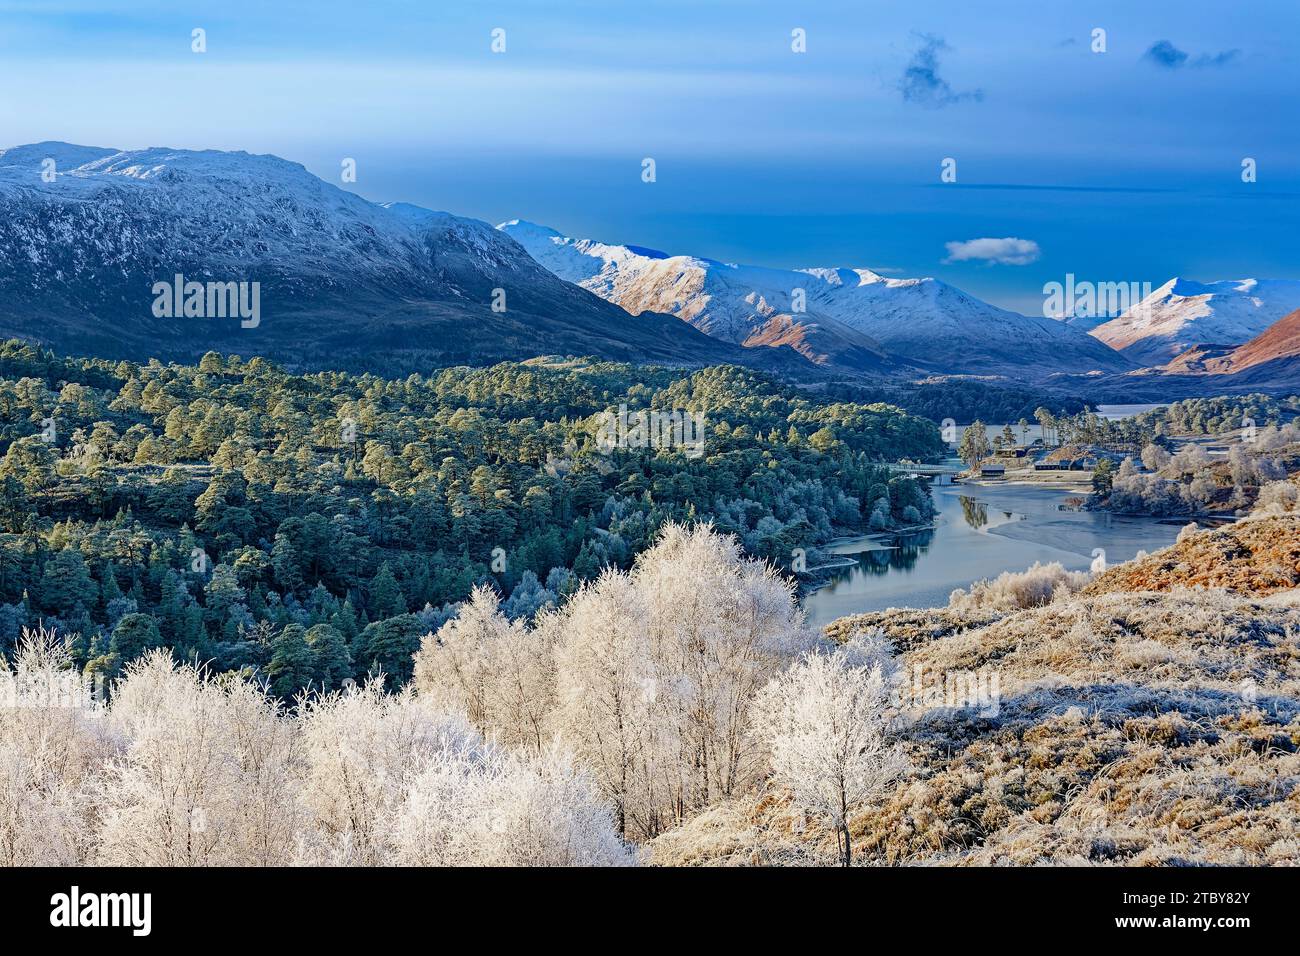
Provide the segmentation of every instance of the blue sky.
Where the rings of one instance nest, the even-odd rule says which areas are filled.
[[[1207,280],[1247,276],[1299,278],[1300,172],[1300,5],[1293,0],[1222,2],[1032,2],[931,0],[803,3],[760,0],[464,2],[78,2],[0,2],[0,126],[5,146],[50,139],[126,148],[156,145],[274,152],[337,182],[341,157],[357,159],[356,191],[374,200],[401,199],[495,222],[521,216],[573,234],[757,264],[867,266],[895,275],[937,275],[991,301],[1027,312],[1041,310],[1043,282],[1065,278],[1160,283],[1177,274]],[[1011,264],[952,257],[947,244],[1011,236],[1037,244],[1037,253]],[[940,183],[940,162],[957,159],[957,183]],[[207,30],[207,53],[190,52],[193,28]],[[1240,181],[1244,157],[1258,161],[1258,182]],[[657,182],[641,182],[642,158],[656,159]],[[791,30],[806,30],[807,53],[791,52]],[[491,30],[505,29],[506,53],[491,53]],[[1092,30],[1106,30],[1106,53],[1092,53]]]

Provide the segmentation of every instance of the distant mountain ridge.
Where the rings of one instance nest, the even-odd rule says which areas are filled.
[[[1271,370],[1292,381],[1290,353],[1262,362],[1227,355],[1300,306],[1300,280],[1251,280],[1211,283],[1173,279],[1131,312],[1084,332],[1083,324],[1009,313],[936,279],[891,279],[866,269],[772,269],[731,264],[634,245],[602,244],[515,219],[500,226],[399,202],[377,204],[314,176],[301,165],[268,155],[155,148],[127,150],[49,142],[0,150],[0,337],[16,336],[65,351],[114,359],[192,359],[209,350],[270,357],[296,369],[335,368],[399,373],[551,355],[590,355],[620,361],[686,366],[733,363],[809,378],[848,374],[914,379],[928,374],[994,377],[1050,387],[1163,387],[1162,382],[1266,382]],[[157,311],[154,288],[179,276],[183,282],[259,284],[261,322]],[[1249,355],[1281,347],[1271,338]]]
[[[1087,390],[1098,402],[1133,402],[1170,401],[1188,397],[1262,392],[1278,396],[1300,394],[1300,308],[1279,319],[1248,341],[1240,344],[1210,342],[1194,345],[1163,364],[1147,366],[1123,374],[1088,378],[1063,376],[1054,383],[1061,389]]]
[[[1002,310],[936,279],[893,279],[865,269],[777,269],[731,264],[694,256],[672,256],[639,247],[568,237],[553,229],[514,219],[497,227],[523,245],[535,259],[560,276],[636,313],[644,310],[671,313],[714,337],[751,348],[775,342],[790,344],[816,364],[860,370],[884,368],[890,360],[930,372],[1042,378],[1061,372],[1116,372],[1133,368],[1132,364],[1092,337],[1066,323]]]
[[[453,364],[478,364],[557,353],[684,365],[755,361],[759,357],[709,338],[672,318],[651,314],[636,317],[543,269],[515,242],[486,223],[403,204],[378,205],[322,180],[299,165],[270,155],[157,148],[125,151],[60,143],[41,143],[0,151],[0,336],[19,336],[67,351],[117,358],[191,358],[209,349],[270,357],[303,368],[350,367],[417,370]],[[221,318],[158,317],[152,310],[153,284],[180,275],[197,282],[259,282],[262,320],[255,329]],[[762,357],[777,366],[804,361],[788,350]]]
[[[1193,347],[1205,345],[1238,346],[1258,335],[1283,316],[1300,306],[1300,280],[1274,280],[1242,279],[1205,283],[1174,277],[1123,314],[1092,329],[1093,336],[1143,366],[1163,365]]]

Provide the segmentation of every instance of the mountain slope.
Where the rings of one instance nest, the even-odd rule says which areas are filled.
[[[1166,283],[1124,314],[1093,329],[1092,335],[1141,365],[1162,365],[1195,345],[1236,346],[1259,334],[1284,315],[1300,306],[1300,281],[1247,279],[1205,283],[1176,278]]]
[[[1271,325],[1262,333],[1210,365],[1211,372],[1231,375],[1240,380],[1276,382],[1287,381],[1300,387],[1300,308]]]
[[[300,367],[411,369],[569,353],[624,360],[695,364],[754,359],[662,315],[633,316],[539,267],[518,244],[485,223],[403,205],[382,207],[316,178],[300,165],[271,156],[158,148],[127,151],[44,142],[0,152],[0,336],[19,336],[58,348],[113,358],[190,358],[209,349],[266,355]],[[161,317],[154,314],[154,282],[171,282],[178,273],[188,281],[260,283],[260,322],[247,329],[235,318]],[[57,164],[53,182],[41,177],[46,158]],[[505,312],[492,309],[496,289],[504,290]],[[776,361],[800,361],[786,350]]]
[[[1300,310],[1296,310],[1274,323],[1250,341],[1238,346],[1214,345],[1193,346],[1162,366],[1148,368],[1096,384],[1126,391],[1131,395],[1137,387],[1146,392],[1154,389],[1162,400],[1192,394],[1232,394],[1255,391],[1277,394],[1292,394],[1300,390]]]
[[[1204,346],[1188,350],[1160,370],[1172,374],[1217,376],[1236,385],[1300,388],[1300,308],[1271,325],[1251,340],[1235,348]]]
[[[634,313],[646,309],[671,313],[714,337],[752,348],[779,339],[782,331],[799,340],[798,350],[819,364],[861,368],[881,351],[915,367],[937,372],[1044,377],[1056,372],[1121,371],[1132,365],[1088,335],[1061,322],[1021,315],[994,307],[936,279],[889,279],[865,269],[784,270],[730,264],[688,256],[672,256],[652,250],[566,237],[552,229],[514,219],[497,227],[517,240],[545,267]],[[795,311],[801,289],[807,311]]]
[[[561,278],[579,285],[637,315],[646,311],[674,314],[714,338],[748,348],[788,345],[816,364],[857,371],[889,371],[899,366],[874,339],[825,314],[794,313],[786,295],[773,294],[786,278],[779,270],[745,269],[743,278],[733,275],[723,280],[729,287],[720,293],[720,283],[709,276],[710,266],[740,272],[740,268],[687,257],[674,257],[642,247],[610,246],[589,240],[566,241],[556,231],[517,220],[497,227],[523,245],[534,258]],[[718,309],[719,295],[740,296],[744,302],[733,309]],[[745,281],[745,288],[730,286]]]
[[[902,663],[896,697],[904,706],[896,732],[911,764],[901,783],[886,788],[852,819],[853,844],[864,864],[965,865],[1263,865],[1300,863],[1295,823],[1300,711],[1296,694],[1300,670],[1300,593],[1300,519],[1293,515],[1245,521],[1228,529],[1190,533],[1176,545],[1102,573],[1082,592],[1018,611],[983,608],[894,609],[842,618],[825,629],[834,641],[878,632],[895,646]],[[660,865],[834,864],[838,856],[835,833],[797,810],[788,793],[776,789],[726,802],[658,837],[648,848],[650,862]],[[978,676],[997,686],[996,707],[945,707],[944,692],[968,695]]]

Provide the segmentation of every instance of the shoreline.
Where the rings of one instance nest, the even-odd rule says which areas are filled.
[[[933,530],[938,527],[938,522],[931,522],[925,524],[901,527],[884,531],[843,534],[834,537],[818,547],[820,551],[837,544],[862,539],[876,539],[895,535],[917,533],[928,530]]]
[[[1053,489],[1087,496],[1092,493],[1090,478],[1074,480],[1056,475],[1039,479],[1037,475],[1050,473],[1027,471],[1009,472],[1002,478],[986,479],[975,477],[969,478],[953,483],[957,485],[968,485],[976,487],[995,487],[999,485],[1022,485]]]
[[[1071,568],[1087,568],[1098,544],[1093,535],[1106,536],[1105,545],[1120,558],[1172,544],[1176,530],[1190,521],[1198,519],[1203,527],[1225,520],[1221,515],[1192,518],[1131,515],[1104,531],[1087,531],[1092,522],[1108,520],[1109,514],[1084,508],[1083,503],[1091,495],[1090,474],[1035,473],[1027,470],[992,479],[970,478],[929,489],[940,511],[932,521],[913,527],[860,534],[838,534],[821,547],[823,551],[860,542],[860,550],[869,554],[847,556],[882,564],[885,556],[873,554],[876,550],[889,553],[906,544],[900,537],[927,530],[937,531],[953,521],[962,522],[961,499],[970,498],[982,508],[1022,511],[1017,499],[1034,499],[1039,503],[1030,506],[1033,516],[1020,515],[1028,521],[994,522],[995,526],[984,530],[987,535],[1023,545],[1028,551],[1045,553],[1044,561],[1059,561]],[[815,602],[818,594],[836,586],[857,561],[825,561],[799,587],[800,601],[807,606]],[[960,587],[1005,570],[1024,571],[1033,561],[1005,568],[975,567],[967,581],[953,583]],[[916,584],[922,591],[930,586],[919,577]]]
[[[835,544],[859,540],[866,540],[877,542],[881,539],[903,534],[913,534],[937,529],[939,522],[930,522],[925,524],[905,527],[879,532],[855,533],[837,535],[818,547],[823,552]],[[857,559],[844,555],[839,560],[821,564],[806,569],[804,573],[813,576],[814,572],[831,571],[841,568],[853,567],[859,563]],[[807,582],[799,581],[798,592],[801,600],[828,586],[831,582],[829,576],[817,575],[816,579]],[[889,546],[878,550],[893,550]]]
[[[845,556],[843,559],[837,562],[816,565],[805,569],[805,573],[811,573],[819,571],[851,566],[857,563],[857,562]]]

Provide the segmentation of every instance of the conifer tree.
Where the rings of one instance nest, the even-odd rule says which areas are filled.
[[[370,583],[370,606],[373,618],[377,621],[406,614],[408,609],[405,599],[389,564],[384,562]]]
[[[271,641],[271,659],[266,669],[271,691],[282,699],[288,699],[312,682],[314,675],[314,660],[306,640],[306,631],[300,624],[289,624]]]

